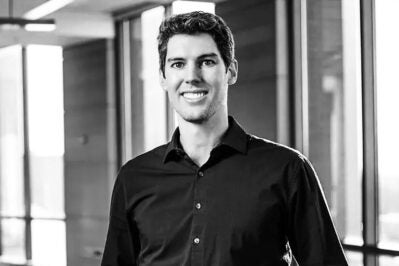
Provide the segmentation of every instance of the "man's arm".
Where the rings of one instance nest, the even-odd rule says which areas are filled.
[[[123,182],[122,170],[121,170],[115,183],[112,195],[110,213],[109,227],[103,256],[101,266],[137,266],[137,253],[139,248],[138,235],[135,226],[131,225],[128,220],[126,210],[126,196],[125,189]]]
[[[330,215],[324,195],[318,179],[314,170],[309,162],[303,157],[300,163],[297,167],[296,173],[293,177],[294,188],[291,191],[289,199],[289,219],[288,223],[289,227],[289,241],[294,255],[300,266],[311,266],[315,265],[322,266],[346,266],[348,265]]]

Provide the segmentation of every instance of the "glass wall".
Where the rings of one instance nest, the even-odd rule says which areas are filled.
[[[163,6],[144,11],[141,16],[141,31],[142,52],[142,78],[144,105],[144,151],[147,151],[165,143],[167,138],[166,130],[167,124],[167,120],[165,115],[167,106],[166,103],[166,95],[160,86],[159,81],[158,68],[159,70],[157,47],[157,40],[158,28],[164,16],[165,10]],[[138,59],[139,54],[133,55],[133,60]]]
[[[0,233],[1,259],[16,263],[25,261],[25,219],[24,184],[24,140],[23,117],[23,87],[22,56],[22,47],[18,46],[13,46],[0,49]]]
[[[63,160],[64,150],[64,123],[62,65],[62,48],[55,46],[47,46],[31,45],[26,48],[27,84],[28,121],[29,149],[29,168],[31,198],[30,207],[31,216],[33,220],[31,224],[32,257],[33,265],[48,266],[54,265],[55,260],[59,266],[66,265],[66,241],[64,203],[64,164]]]
[[[309,0],[298,3],[301,19],[301,32],[300,51],[302,57],[300,67],[301,83],[296,83],[301,92],[299,101],[302,123],[297,132],[304,141],[299,146],[310,159],[319,175],[337,230],[344,245],[350,265],[374,266],[399,265],[399,206],[397,202],[399,191],[399,174],[395,167],[399,145],[399,123],[397,123],[399,91],[396,87],[397,69],[394,64],[399,60],[399,37],[395,33],[399,20],[396,13],[399,8],[399,2],[395,0],[370,0],[366,1],[354,0]]]
[[[396,65],[399,60],[399,36],[395,33],[399,24],[399,19],[397,12],[399,9],[399,1],[393,0],[375,0],[376,32],[376,69],[377,113],[378,129],[377,133],[378,139],[378,160],[379,192],[380,206],[379,204],[380,241],[379,245],[383,248],[393,248],[399,250],[399,206],[398,202],[399,196],[399,172],[396,165],[399,157],[398,153],[399,149],[399,124],[398,120],[399,110],[399,89],[397,82],[398,69]],[[399,265],[399,258],[388,263],[384,263],[384,265]]]
[[[14,46],[0,49],[0,262],[27,264],[35,266],[66,265],[66,245],[64,203],[64,168],[63,164],[64,146],[63,98],[62,77],[62,48],[53,46]]]
[[[308,126],[308,136],[309,141],[308,152],[309,157],[319,175],[338,233],[345,243],[362,245],[361,181],[362,175],[362,115],[360,47],[360,24],[359,5],[358,1],[318,0],[308,0],[306,9],[307,33],[307,102]]]

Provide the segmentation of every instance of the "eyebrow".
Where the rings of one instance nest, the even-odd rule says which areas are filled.
[[[204,54],[198,57],[200,59],[206,58],[209,57],[217,57],[217,54],[213,53],[208,53],[210,54]]]
[[[199,56],[197,59],[201,59],[211,57],[217,57],[217,54],[213,53],[207,53],[209,54],[204,54]],[[184,61],[185,59],[186,58],[178,57],[171,57],[173,58],[169,58],[168,57],[167,62],[180,61]]]

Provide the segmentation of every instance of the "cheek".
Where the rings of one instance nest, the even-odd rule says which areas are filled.
[[[182,79],[177,75],[168,75],[166,74],[165,84],[166,84],[168,92],[169,91],[173,91],[177,89],[180,85],[182,81]]]
[[[227,84],[227,75],[224,69],[220,68],[215,71],[208,73],[208,80],[215,84],[220,84],[218,85]]]

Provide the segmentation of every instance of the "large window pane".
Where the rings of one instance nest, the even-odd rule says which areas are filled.
[[[351,266],[363,266],[363,257],[362,253],[356,252],[351,252],[347,251],[346,253],[345,251],[346,258],[347,256],[348,264]]]
[[[399,256],[393,257],[395,256],[379,256],[379,266],[399,266]]]
[[[337,230],[344,242],[362,245],[361,187],[362,167],[361,91],[359,2],[354,0],[308,0],[306,9],[307,17],[307,53],[308,73],[304,90],[307,97],[308,123],[309,157],[319,175]]]
[[[62,72],[62,52],[61,47],[51,46],[32,46],[27,46],[27,73],[28,95],[29,131],[29,144],[30,166],[31,190],[32,197],[31,210],[33,217],[37,217],[64,218],[64,179],[63,156],[64,152],[63,103]]]
[[[144,150],[147,151],[166,142],[167,133],[166,130],[167,126],[166,97],[165,91],[160,87],[159,80],[159,68],[157,46],[157,36],[160,24],[163,18],[165,12],[164,7],[158,7],[149,10],[142,13],[141,19],[142,47],[142,76],[144,108]]]
[[[399,9],[399,1],[395,0],[375,0],[376,14],[376,43],[377,99],[378,143],[378,154],[380,213],[379,217],[380,227],[380,245],[387,248],[394,248],[399,250],[399,206],[398,202],[399,188],[398,154],[399,148],[399,124],[398,120],[399,108],[399,88],[397,84],[398,69],[397,64],[399,60],[399,35],[396,34],[399,23],[399,17],[397,13]]]
[[[141,16],[130,19],[119,23],[119,29],[121,45],[121,53],[120,57],[122,70],[121,74],[122,89],[121,93],[122,107],[121,113],[123,118],[122,123],[122,135],[123,143],[122,147],[123,151],[122,158],[124,162],[132,158],[161,144],[166,142],[167,132],[167,118],[166,95],[165,91],[160,87],[159,80],[159,71],[156,36],[159,25],[163,19],[165,10],[164,7],[160,6],[143,12]]]
[[[1,219],[0,223],[2,235],[1,243],[2,247],[2,253],[1,260],[6,262],[21,263],[21,264],[25,262],[25,221],[21,219]]]
[[[65,224],[63,221],[49,220],[41,220],[37,219],[32,221],[32,256],[33,266],[66,266],[66,233]]]
[[[15,216],[20,216],[24,215],[24,211],[23,154],[23,113],[22,90],[22,50],[20,46],[14,46],[0,49],[0,215]]]

